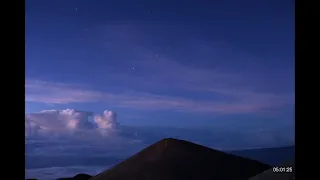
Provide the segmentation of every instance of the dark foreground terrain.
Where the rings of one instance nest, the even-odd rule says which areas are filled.
[[[249,179],[250,180],[291,180],[295,179],[295,161],[287,163],[277,166],[278,167],[283,167],[284,172],[274,172],[274,169],[272,168],[257,175]]]
[[[180,180],[182,179],[187,180],[223,180],[230,179],[245,180],[270,168],[270,166],[254,160],[251,160],[222,152],[189,142],[170,138],[167,138],[155,143],[110,169],[91,178],[91,180],[115,180],[119,179],[124,180]]]
[[[243,158],[250,155],[258,158],[260,153],[265,151],[259,150],[231,153],[231,154],[219,151],[186,141],[170,138],[166,138],[146,148],[110,169],[107,170],[93,177],[85,174],[79,174],[71,178],[62,178],[59,180],[145,180],[200,180],[247,180],[251,178],[254,180],[266,180],[271,179],[288,180],[294,176],[288,172],[285,176],[279,176],[275,177],[270,165],[259,162],[260,161]],[[279,154],[284,151],[289,152],[287,147],[267,152],[279,152]],[[268,153],[261,153],[267,155],[262,158],[275,157]],[[289,164],[294,165],[291,161]],[[254,152],[253,154],[248,152]],[[234,155],[236,154],[241,156]]]
[[[79,174],[71,178],[61,178],[57,180],[87,180],[91,178],[92,176],[85,174]]]

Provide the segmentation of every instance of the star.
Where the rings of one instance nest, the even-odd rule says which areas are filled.
[[[134,66],[132,69],[135,70]]]

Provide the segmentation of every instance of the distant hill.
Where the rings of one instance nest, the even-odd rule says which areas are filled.
[[[91,178],[92,176],[85,174],[79,174],[71,178],[61,178],[57,180],[87,180]]]
[[[277,165],[282,164],[282,163],[293,159],[295,154],[295,146],[288,146],[286,147],[266,148],[259,149],[255,149],[236,151],[230,151],[229,153],[243,157],[244,157],[255,160],[271,165]]]
[[[256,161],[233,155],[222,152],[189,142],[171,138],[166,138],[146,148],[110,169],[107,170],[89,179],[92,180],[161,180],[200,180],[224,180],[228,179],[245,180],[270,168],[270,166]]]

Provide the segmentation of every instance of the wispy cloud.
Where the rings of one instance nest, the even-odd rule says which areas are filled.
[[[34,79],[27,79],[26,84],[26,101],[33,102],[40,102],[50,104],[85,103],[88,102],[105,102],[116,107],[131,108],[147,110],[161,110],[165,109],[179,111],[215,113],[253,113],[275,109],[288,105],[292,105],[294,100],[294,92],[280,93],[273,91],[268,91],[261,88],[262,81],[250,81],[246,74],[233,73],[210,68],[201,68],[179,63],[174,57],[166,54],[157,52],[143,45],[138,46],[135,39],[121,44],[121,41],[114,44],[121,46],[126,52],[117,53],[116,57],[123,59],[129,59],[120,64],[116,62],[109,62],[104,72],[92,72],[89,77],[99,79],[89,85],[95,86],[95,88],[87,88],[88,83],[84,84],[72,84],[46,81]],[[212,50],[209,45],[197,46],[203,49]]]
[[[103,96],[103,99],[108,98],[108,95],[104,93],[100,93],[96,91],[88,90],[73,84],[58,83],[46,81],[36,80],[26,80],[25,89],[26,87],[26,101],[35,102],[41,102],[51,104],[63,104],[67,103],[86,102],[99,101]]]
[[[95,81],[90,84],[96,88],[87,88],[88,82],[86,79],[85,84],[73,84],[33,79],[27,79],[26,84],[26,101],[33,102],[40,102],[50,104],[61,104],[95,102],[104,102],[114,106],[126,108],[149,110],[161,110],[165,109],[179,111],[214,113],[253,113],[280,108],[294,103],[294,92],[280,93],[276,91],[272,91],[261,88],[266,86],[267,82],[257,80],[253,81],[248,74],[242,74],[229,71],[223,71],[217,66],[216,70],[211,67],[205,68],[201,68],[185,64],[188,61],[183,61],[171,54],[156,48],[148,46],[147,37],[146,33],[142,33],[141,28],[129,25],[125,26],[114,25],[96,33],[105,35],[100,38],[105,44],[105,50],[116,58],[108,58],[108,60],[101,69],[93,70],[89,75]],[[194,64],[196,57],[202,62],[208,60],[208,58],[221,60],[230,58],[226,52],[238,53],[233,50],[225,50],[229,47],[220,43],[216,44],[201,42],[189,41],[186,39],[185,45],[178,44],[187,58],[189,54]],[[233,54],[232,57],[247,58],[242,54]]]
[[[285,105],[291,102],[290,96],[280,96],[272,94],[257,93],[251,92],[238,92],[235,90],[223,91],[220,89],[221,93],[225,93],[233,100],[228,102],[221,101],[217,102],[213,99],[201,100],[190,97],[177,97],[134,92],[126,93],[118,93],[104,92],[96,90],[87,89],[83,87],[66,84],[34,80],[28,80],[26,86],[26,101],[31,102],[38,102],[54,104],[80,103],[93,102],[106,102],[118,107],[148,110],[161,110],[165,109],[170,110],[196,112],[200,112],[211,113],[215,112],[224,113],[253,113],[280,107]]]

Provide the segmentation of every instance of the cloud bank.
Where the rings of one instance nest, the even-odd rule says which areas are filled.
[[[277,144],[284,144],[293,142],[293,138],[294,130],[293,126],[272,126],[267,124],[263,127],[246,127],[246,126],[235,128],[232,126],[223,127],[221,126],[211,127],[207,129],[199,128],[185,128],[145,127],[123,126],[118,122],[116,112],[105,110],[103,113],[94,115],[92,112],[80,111],[73,109],[67,109],[63,110],[46,110],[36,113],[25,114],[26,139],[44,138],[48,141],[52,141],[61,143],[63,141],[84,143],[91,146],[91,143],[96,143],[116,149],[117,147],[121,148],[130,144],[141,145],[147,145],[166,137],[172,137],[184,139],[217,148],[238,148],[250,146],[273,146]],[[93,120],[89,120],[88,116],[93,116]],[[63,144],[64,147],[69,144]],[[273,122],[268,123],[272,124]]]
[[[83,111],[78,111],[74,109],[66,109],[64,110],[44,110],[40,112],[27,114],[25,116],[25,133],[26,137],[46,135],[53,134],[61,135],[65,135],[72,134],[76,132],[91,133],[95,133],[96,130],[103,135],[105,135],[117,129],[118,127],[117,117],[115,112],[106,110],[100,115],[95,115],[91,112]],[[94,116],[93,121],[89,121],[88,116]]]

